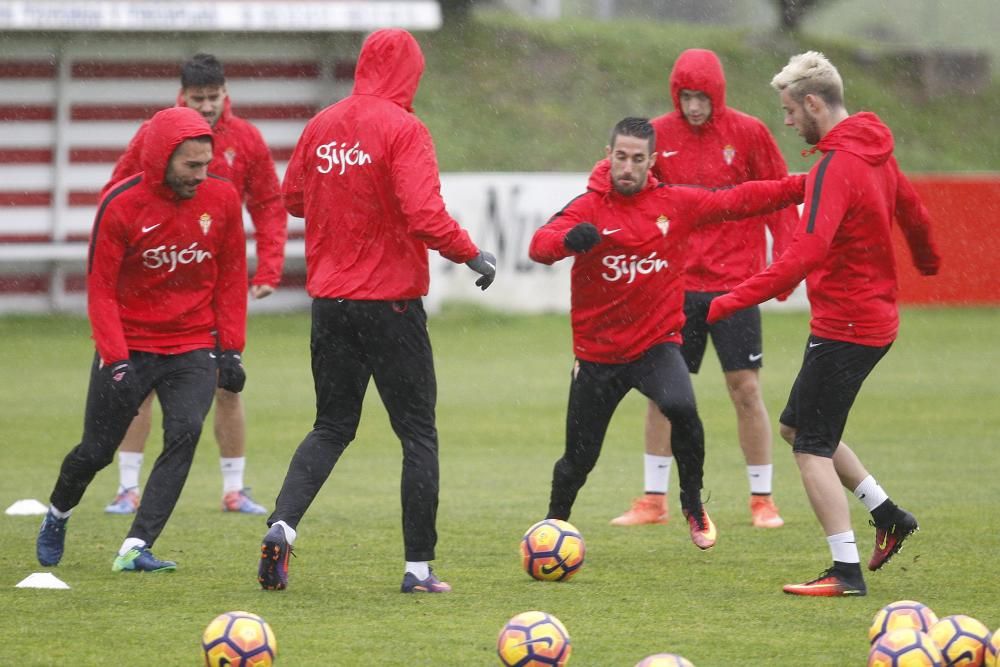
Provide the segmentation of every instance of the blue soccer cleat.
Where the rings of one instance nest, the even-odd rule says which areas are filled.
[[[69,517],[61,518],[56,517],[50,510],[46,514],[40,527],[36,543],[36,554],[38,562],[43,566],[57,566],[63,556],[67,521]]]
[[[282,527],[278,525],[273,525],[265,536],[261,546],[261,553],[258,568],[258,582],[264,590],[283,590],[287,588],[288,582],[288,568],[289,560],[292,550],[286,539]]]
[[[126,571],[133,572],[171,572],[176,570],[176,562],[159,560],[145,547],[134,547],[124,554],[116,557],[112,566],[112,572],[119,572]]]
[[[431,569],[427,578],[422,580],[418,579],[417,576],[410,572],[406,572],[401,587],[401,592],[406,593],[442,593],[449,592],[453,589],[449,584],[438,579]]]

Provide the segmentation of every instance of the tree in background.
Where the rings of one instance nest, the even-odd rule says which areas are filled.
[[[808,12],[824,2],[824,0],[777,0],[780,24],[782,29],[793,32],[798,30],[804,17]]]
[[[464,22],[468,20],[471,14],[472,7],[476,0],[439,0],[444,23],[459,22]]]

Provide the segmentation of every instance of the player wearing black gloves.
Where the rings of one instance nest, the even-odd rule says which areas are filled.
[[[474,283],[484,291],[494,282],[497,264],[494,255],[478,248],[457,221],[448,214],[440,194],[439,175],[430,134],[411,108],[424,63],[418,42],[406,30],[390,29],[375,31],[366,39],[358,59],[353,94],[321,111],[306,126],[286,170],[282,187],[285,206],[291,215],[306,218],[307,291],[313,299],[311,350],[317,412],[312,428],[295,451],[262,542],[257,580],[265,590],[285,589],[288,584],[288,563],[298,524],[357,431],[367,386],[373,380],[403,450],[401,494],[405,566],[401,592],[437,593],[451,589],[432,572],[429,563],[435,556],[439,483],[438,436],[435,424],[436,376],[422,299],[429,287],[428,250],[435,250],[444,258],[480,274]],[[349,142],[358,158],[336,164],[332,142]],[[358,239],[365,239],[364,251],[359,251]]]
[[[142,159],[144,171],[115,185],[103,198],[93,225],[87,271],[88,312],[96,349],[87,396],[82,439],[63,460],[36,543],[36,558],[45,567],[57,565],[63,556],[67,521],[98,471],[109,465],[142,401],[155,390],[163,413],[163,449],[147,480],[146,489],[128,533],[112,564],[112,571],[168,571],[176,568],[175,562],[159,560],[149,551],[169,519],[185,482],[217,384],[233,392],[241,391],[246,380],[239,355],[245,339],[247,274],[241,204],[236,191],[225,181],[206,178],[213,148],[210,126],[197,111],[182,106],[158,112],[150,122]],[[196,261],[172,262],[163,248],[185,248]],[[225,352],[215,359],[216,344]]]

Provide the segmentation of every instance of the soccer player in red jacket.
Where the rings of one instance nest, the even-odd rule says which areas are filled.
[[[756,181],[721,190],[662,184],[649,172],[656,157],[654,129],[645,118],[625,118],[613,128],[606,158],[592,170],[586,193],[578,197],[535,232],[528,252],[534,261],[550,264],[568,257],[574,258],[571,276],[571,320],[576,361],[570,390],[565,451],[554,467],[548,518],[567,520],[578,493],[598,459],[608,424],[619,402],[633,387],[649,398],[672,423],[673,447],[678,464],[681,506],[694,544],[701,549],[711,549],[718,534],[701,501],[704,452],[704,435],[688,372],[680,351],[681,331],[684,323],[683,292],[686,241],[697,225],[742,218],[778,209],[801,200],[804,180],[801,176],[775,181]]]
[[[485,290],[495,278],[496,260],[490,253],[480,251],[466,232],[444,209],[432,136],[411,109],[425,62],[417,40],[405,30],[387,29],[374,32],[365,40],[358,58],[353,94],[321,111],[307,125],[295,149],[284,178],[283,193],[287,211],[306,220],[307,291],[313,299],[311,349],[317,411],[313,427],[293,455],[262,544],[257,578],[264,589],[286,589],[288,561],[298,524],[357,431],[366,389],[372,378],[403,448],[401,495],[405,566],[402,593],[442,593],[452,589],[435,575],[428,562],[435,558],[439,474],[437,433],[435,423],[436,379],[422,298],[429,288],[428,248],[479,273],[476,284]]]
[[[690,234],[685,265],[685,319],[681,351],[689,371],[697,374],[711,336],[737,416],[737,432],[749,479],[751,523],[756,527],[775,528],[784,525],[772,498],[772,435],[768,412],[761,395],[759,374],[763,358],[760,311],[754,306],[710,326],[705,321],[710,300],[764,268],[766,261],[766,227],[774,239],[774,256],[779,256],[787,243],[798,216],[794,206],[737,224],[719,223],[701,225]],[[651,121],[657,136],[657,158],[651,169],[660,182],[724,188],[748,181],[780,179],[788,175],[786,164],[769,130],[761,121],[726,105],[726,83],[722,65],[714,51],[692,48],[681,53],[673,65],[669,81],[674,110]],[[645,495],[635,499],[630,509],[610,522],[614,525],[661,524],[668,522],[667,492],[673,459],[670,441],[670,424],[651,401],[646,416],[644,469]]]
[[[216,386],[237,394],[246,381],[241,359],[245,335],[247,275],[245,245],[239,196],[228,182],[208,176],[213,149],[211,129],[200,113],[177,106],[157,113],[150,121],[140,160],[142,171],[118,183],[101,199],[92,229],[87,262],[88,311],[96,352],[91,370],[81,442],[65,456],[37,539],[36,556],[43,566],[57,565],[63,555],[67,521],[97,472],[109,465],[141,402],[156,390],[163,410],[164,445],[147,481],[146,493],[112,567],[113,571],[170,571],[176,563],[157,559],[150,550],[169,518],[184,485]]]
[[[895,505],[850,447],[841,441],[850,409],[864,380],[887,352],[898,334],[897,279],[891,232],[894,217],[899,222],[918,270],[925,275],[936,275],[941,262],[931,236],[929,215],[894,160],[892,132],[874,113],[865,112],[849,115],[844,105],[843,84],[837,69],[819,52],[796,54],[770,84],[779,91],[786,125],[794,127],[806,142],[824,154],[809,172],[803,214],[786,251],[771,266],[712,301],[707,321],[715,322],[786,291],[805,278],[813,317],[802,366],[780,418],[781,435],[791,444],[807,495],[827,538],[834,565],[812,581],[784,586],[785,593],[818,596],[853,596],[867,593],[843,487],[853,492],[870,512],[875,530],[875,547],[867,569],[877,571],[900,549],[903,541],[919,527],[913,515]]]
[[[282,204],[280,188],[271,154],[258,129],[231,111],[223,66],[214,55],[197,53],[181,67],[181,86],[176,105],[192,108],[201,113],[213,128],[214,150],[209,171],[230,181],[240,194],[254,225],[257,251],[257,267],[251,282],[250,295],[257,299],[271,295],[280,282],[286,237],[287,215]],[[263,514],[267,510],[251,498],[244,484],[246,442],[244,409],[241,396],[220,388],[215,397],[214,434],[219,447],[223,486],[222,511]],[[138,415],[119,449],[119,488],[115,498],[104,511],[114,514],[130,514],[135,512],[139,502],[139,479],[145,445],[151,430],[152,394],[140,408]],[[140,156],[149,128],[149,122],[143,124],[115,165],[111,179],[102,192],[102,196],[117,182],[142,170]]]

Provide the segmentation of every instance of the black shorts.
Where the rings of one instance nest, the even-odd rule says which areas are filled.
[[[759,369],[762,365],[762,332],[760,311],[757,306],[740,310],[725,319],[710,325],[706,321],[711,299],[726,292],[686,292],[684,305],[685,323],[682,332],[683,340],[682,353],[690,373],[698,374],[710,334],[723,371],[732,371],[748,369]]]
[[[874,347],[833,340],[810,335],[805,352],[802,366],[791,390],[787,404],[780,417],[781,424],[797,429],[792,451],[831,458],[842,437],[850,410],[863,382],[892,346]]]

